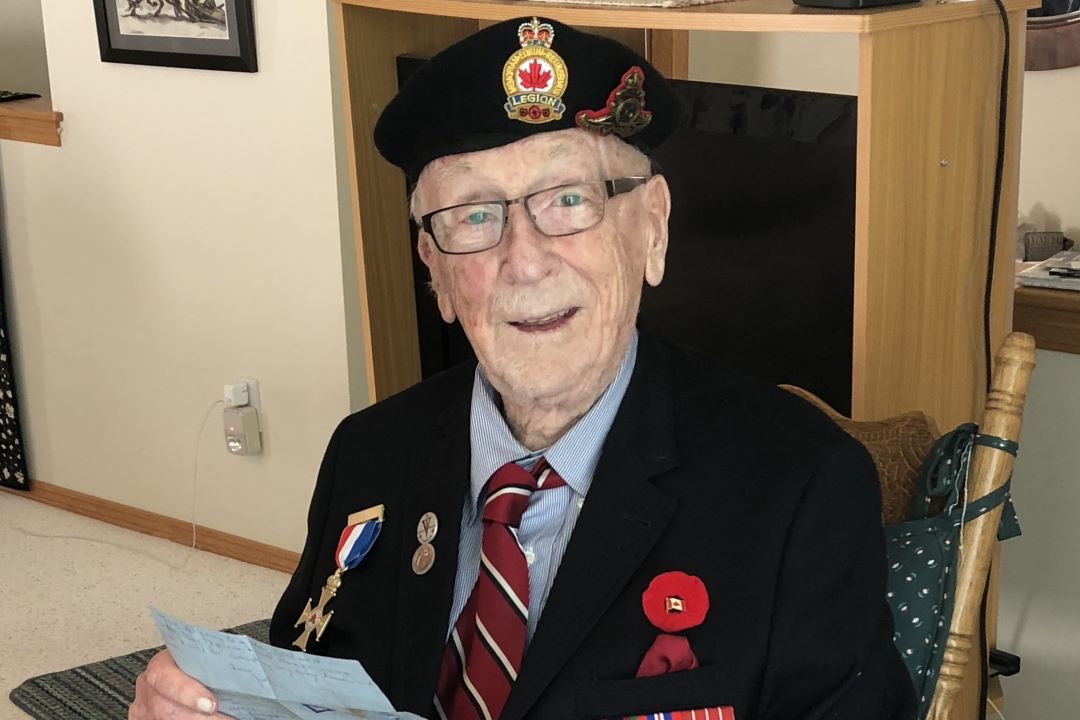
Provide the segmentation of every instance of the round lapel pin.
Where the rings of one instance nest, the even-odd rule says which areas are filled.
[[[430,570],[434,563],[435,559],[435,551],[433,546],[429,543],[422,543],[413,553],[411,564],[412,570],[416,575],[424,575]]]
[[[436,514],[430,511],[424,513],[418,522],[416,534],[418,542],[422,544],[427,544],[431,543],[438,533],[439,522]]]

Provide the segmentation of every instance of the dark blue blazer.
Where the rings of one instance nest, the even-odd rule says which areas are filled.
[[[878,479],[868,452],[817,410],[785,392],[681,352],[643,332],[634,374],[606,442],[594,479],[502,719],[585,719],[731,705],[738,720],[908,720],[915,716],[914,691],[892,642],[893,624],[885,600],[886,573]],[[462,506],[469,486],[469,419],[473,364],[456,367],[346,418],[335,431],[323,461],[309,511],[308,536],[301,560],[272,618],[271,642],[287,648],[301,631],[293,627],[309,597],[318,600],[321,587],[334,569],[335,545],[350,513],[382,502],[387,508],[382,534],[361,566],[345,574],[339,594],[327,606],[336,612],[320,642],[310,641],[309,652],[359,659],[397,708],[434,718],[432,702],[451,609]],[[637,665],[658,633],[642,612],[641,595],[655,576],[676,569],[702,578],[712,603],[703,624],[685,632],[701,664],[699,669],[636,680]],[[420,577],[411,571],[418,519],[430,510],[440,517],[433,570]]]

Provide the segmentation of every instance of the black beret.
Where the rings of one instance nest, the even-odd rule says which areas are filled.
[[[382,156],[415,179],[429,162],[442,156],[496,148],[539,133],[578,127],[618,136],[647,152],[661,143],[683,119],[682,105],[663,76],[635,51],[611,39],[583,32],[551,20],[531,17],[510,20],[488,27],[443,50],[417,69],[382,113],[374,129],[374,142]]]

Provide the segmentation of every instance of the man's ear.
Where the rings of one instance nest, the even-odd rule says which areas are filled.
[[[645,280],[652,286],[658,286],[664,277],[666,254],[669,236],[668,224],[671,206],[670,190],[665,178],[660,174],[650,179],[645,186],[646,228],[647,242],[645,264]]]
[[[421,259],[430,272],[430,287],[435,295],[442,319],[449,325],[456,320],[456,314],[446,288],[446,278],[445,257],[434,245],[433,239],[425,232],[421,230],[418,241],[418,252]]]

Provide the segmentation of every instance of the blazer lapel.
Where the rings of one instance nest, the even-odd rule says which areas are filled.
[[[676,466],[670,372],[657,342],[642,334],[633,377],[608,436],[588,495],[561,563],[541,619],[500,720],[516,720],[524,716],[609,607],[662,534],[676,508],[677,501],[653,485],[650,479]]]
[[[432,706],[453,598],[458,560],[459,539],[464,499],[469,485],[470,444],[469,432],[472,372],[457,390],[438,419],[442,439],[423,451],[430,454],[426,469],[414,477],[404,479],[405,486],[402,490],[404,526],[399,565],[391,686],[393,702],[398,709],[426,715]],[[412,555],[420,543],[412,533],[425,512],[434,512],[438,518],[438,531],[432,543],[435,550],[435,562],[426,574],[418,575],[412,570]]]

